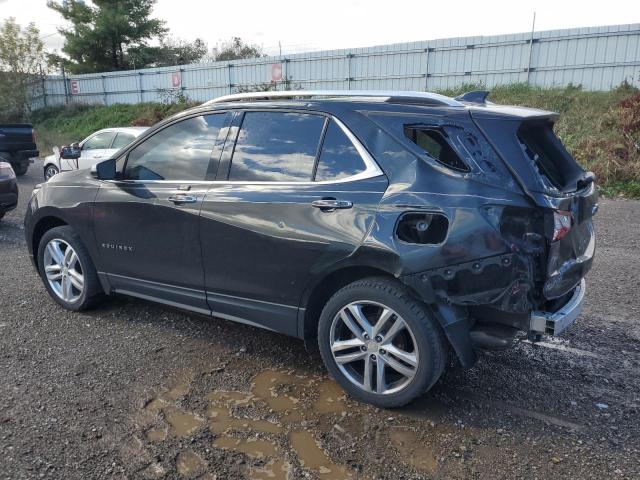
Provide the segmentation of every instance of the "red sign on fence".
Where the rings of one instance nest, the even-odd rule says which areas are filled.
[[[75,80],[70,80],[70,90],[71,94],[79,94],[80,92],[80,86],[79,81]]]
[[[283,68],[281,63],[276,63],[278,64],[272,64],[270,65],[271,75],[271,81],[275,82],[280,81],[282,80],[283,74]]]
[[[173,88],[177,88],[181,86],[181,72],[177,71],[179,72],[173,72],[171,78],[171,84]]]

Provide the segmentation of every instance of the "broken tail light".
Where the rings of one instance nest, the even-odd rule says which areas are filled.
[[[554,213],[554,228],[553,237],[552,241],[556,241],[560,240],[565,237],[570,230],[572,226],[572,214],[570,211],[556,210]]]

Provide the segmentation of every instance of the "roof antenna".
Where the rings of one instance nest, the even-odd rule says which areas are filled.
[[[475,91],[466,92],[459,96],[455,97],[455,100],[462,102],[472,103],[477,104],[486,104],[486,100],[491,91],[485,90],[477,90]]]

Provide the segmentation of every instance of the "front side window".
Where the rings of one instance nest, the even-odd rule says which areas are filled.
[[[169,126],[155,134],[133,149],[129,154],[126,164],[124,178],[131,180],[154,180],[201,181],[206,179],[212,151],[219,132],[223,126],[226,114],[215,114],[195,117],[184,120]]]
[[[330,181],[337,180],[355,175],[365,170],[364,162],[353,144],[335,121],[331,121],[326,132],[315,176],[315,181]]]
[[[108,149],[115,134],[112,132],[102,132],[92,137],[84,143],[82,149],[85,150]]]
[[[319,144],[325,120],[323,116],[303,113],[265,112],[247,112],[244,116],[232,158],[229,179],[233,181],[271,181],[288,182],[311,181]]]
[[[118,132],[116,137],[111,147],[113,149],[119,149],[131,143],[136,137],[133,135],[128,133]]]

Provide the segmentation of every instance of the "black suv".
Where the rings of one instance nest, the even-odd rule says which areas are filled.
[[[593,176],[580,168],[553,133],[554,113],[487,103],[486,92],[471,92],[456,99],[420,92],[294,92],[245,93],[218,98],[159,123],[117,154],[91,169],[57,175],[34,191],[25,220],[27,245],[50,296],[67,309],[82,311],[106,294],[120,293],[281,332],[317,344],[330,373],[353,397],[383,407],[402,405],[429,389],[440,377],[450,351],[465,368],[474,365],[476,348],[509,348],[521,331],[535,341],[545,334],[556,335],[574,321],[582,307],[585,274],[591,266],[595,244],[592,219],[598,204]]]

